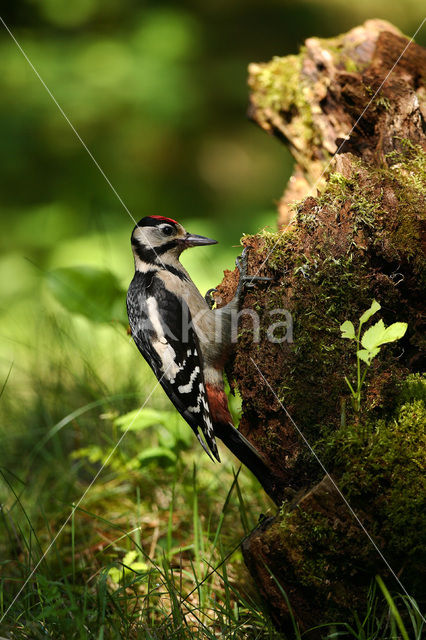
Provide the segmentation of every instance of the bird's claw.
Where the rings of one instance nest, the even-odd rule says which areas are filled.
[[[211,288],[206,292],[205,297],[205,299],[210,309],[212,309],[216,301],[215,300],[212,294],[218,291],[217,290],[216,288]]]
[[[247,276],[248,260],[248,249],[249,248],[245,247],[244,248],[241,255],[236,258],[235,263],[240,273],[240,276],[243,277]]]
[[[243,286],[246,288],[254,288],[258,282],[269,282],[273,279],[269,277],[255,276],[250,276],[247,274],[248,268],[248,259],[249,247],[244,247],[242,254],[236,258],[236,265],[240,273],[239,284],[240,290]]]

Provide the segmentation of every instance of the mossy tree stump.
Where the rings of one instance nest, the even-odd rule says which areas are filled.
[[[240,429],[263,453],[277,474],[276,499],[283,502],[278,515],[262,523],[244,545],[244,557],[278,625],[284,629],[290,620],[284,589],[301,628],[347,616],[351,610],[364,608],[367,590],[375,573],[381,574],[391,589],[402,590],[286,414],[285,407],[351,505],[407,590],[422,601],[426,580],[422,531],[425,527],[424,487],[421,472],[425,459],[425,382],[419,373],[424,335],[422,324],[426,277],[424,245],[425,184],[426,54],[422,48],[403,37],[394,27],[381,21],[370,21],[346,34],[330,40],[309,39],[298,55],[250,66],[251,117],[264,129],[290,145],[296,160],[295,173],[279,206],[281,226],[289,220],[289,200],[306,195],[318,179],[315,193],[301,201],[289,227],[276,233],[266,232],[242,239],[250,248],[250,273],[271,276],[275,281],[266,288],[257,288],[246,295],[245,306],[257,310],[261,317],[262,340],[253,346],[251,318],[243,318],[237,347],[229,376],[242,395],[243,409]],[[379,316],[388,324],[399,320],[409,323],[405,339],[383,348],[368,374],[360,413],[352,411],[344,378],[354,379],[356,361],[352,345],[340,337],[339,325],[349,319],[355,323],[375,298],[383,305]],[[273,343],[265,338],[271,322],[270,310],[287,309],[293,317],[293,342]],[[228,272],[218,291],[224,303],[234,294],[238,273]],[[341,402],[347,399],[345,421],[341,417]]]

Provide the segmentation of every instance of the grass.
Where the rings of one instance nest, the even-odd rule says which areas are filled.
[[[206,499],[205,493],[199,485],[195,466],[191,476],[187,476],[188,508],[182,513],[182,501],[177,498],[178,485],[172,485],[170,504],[163,504],[146,514],[138,487],[127,487],[125,503],[120,488],[124,478],[111,479],[95,488],[91,503],[91,510],[81,507],[71,511],[72,515],[61,537],[53,542],[49,555],[40,564],[7,616],[4,631],[13,631],[13,638],[59,637],[134,638],[141,637],[164,638],[217,637],[217,633],[236,638],[238,630],[251,626],[263,631],[261,637],[277,637],[270,623],[262,620],[261,611],[251,596],[239,597],[226,562],[237,550],[242,532],[238,530],[237,541],[230,550],[231,541],[222,531],[234,509],[244,509],[235,497],[238,478],[234,480],[217,517],[212,509],[207,523],[199,510],[199,502]],[[19,516],[7,527],[7,545],[11,552],[18,540],[24,544],[15,558],[10,558],[4,568],[1,593],[2,616],[15,593],[41,557],[46,544],[40,540],[16,492],[10,511],[20,507],[24,523],[19,523]],[[110,513],[115,511],[114,521],[98,513],[107,498]],[[46,520],[46,528],[52,541],[59,525]],[[192,526],[187,522],[192,516]]]
[[[185,548],[159,547],[153,558],[148,555],[141,541],[140,528],[124,531],[120,526],[81,509],[77,514],[97,528],[111,533],[108,542],[87,553],[72,546],[71,558],[67,558],[63,544],[54,544],[51,559],[40,567],[21,595],[1,631],[11,633],[11,638],[150,638],[154,639],[215,638],[284,638],[273,627],[259,599],[252,593],[244,592],[232,576],[232,565],[227,565],[232,549],[226,555],[220,541],[221,518],[214,532],[202,526],[199,518],[195,516],[191,543]],[[387,594],[391,614],[384,610],[376,591],[372,588],[364,617],[356,619],[355,625],[343,624],[324,627],[324,638],[355,638],[361,640],[411,639],[422,640],[422,624],[414,606],[408,599],[401,598],[401,603],[410,616],[412,630],[407,631],[398,612],[398,604]],[[120,562],[103,564],[109,550],[126,553]],[[136,553],[140,567],[125,562],[129,547]],[[7,605],[7,580],[2,583],[1,597],[2,613]],[[310,634],[301,634],[295,621],[293,638],[298,640]],[[74,540],[76,520],[72,518],[68,533]],[[227,498],[229,505],[238,482],[236,478]],[[166,538],[171,539],[171,519],[164,530]],[[194,484],[194,503],[198,502],[198,486]],[[24,573],[28,573],[30,566],[24,565]],[[226,504],[220,513],[225,516]]]
[[[255,482],[248,476],[234,480],[231,461],[222,466],[220,480],[216,469],[191,440],[172,465],[156,459],[135,466],[134,462],[140,452],[159,445],[169,434],[163,429],[149,428],[139,432],[130,431],[82,502],[78,502],[103,463],[92,452],[108,452],[121,436],[116,418],[141,403],[135,389],[140,386],[147,396],[155,381],[145,368],[139,379],[126,374],[135,366],[129,357],[116,380],[110,376],[111,363],[104,362],[104,372],[85,354],[81,354],[79,326],[72,327],[65,316],[62,324],[56,315],[57,325],[47,322],[33,351],[25,349],[26,367],[13,366],[6,376],[0,404],[2,423],[0,545],[2,559],[0,597],[1,632],[16,638],[50,637],[54,638],[183,637],[197,626],[204,633],[215,617],[215,629],[249,624],[260,626],[261,617],[257,609],[236,601],[234,581],[242,561],[238,543],[245,533],[241,520],[254,526],[258,513],[266,508],[257,497],[240,518],[239,483],[254,496]],[[66,352],[73,349],[87,361],[82,369],[68,361]],[[92,341],[102,353],[103,330],[92,330]],[[216,569],[235,547],[232,567]],[[154,395],[153,405],[161,410],[168,405],[160,393]],[[112,329],[109,339],[121,342]],[[37,366],[41,352],[45,361]],[[139,370],[144,368],[136,353]],[[7,610],[22,587],[16,602]],[[65,333],[67,348],[62,348]]]
[[[243,562],[240,543],[257,524],[260,514],[274,511],[252,476],[223,453],[220,468],[205,457],[188,427],[182,431],[161,391],[157,389],[148,405],[162,418],[157,426],[140,422],[128,432],[103,469],[103,464],[128,425],[127,413],[142,404],[156,382],[134,349],[130,348],[124,329],[97,325],[81,318],[73,318],[42,298],[40,306],[34,305],[30,324],[19,321],[15,312],[8,332],[14,347],[13,365],[6,357],[0,400],[0,504],[0,636],[16,639],[159,639],[213,638],[242,639],[308,638],[313,634],[300,632],[295,621],[291,635],[285,636],[277,632]],[[414,604],[406,598],[392,597],[382,584],[372,589],[364,617],[345,624],[329,624],[318,631],[323,638],[356,638],[360,640],[421,639],[422,626]]]
[[[2,575],[0,591],[0,617],[5,615],[0,630],[13,638],[130,638],[175,639],[194,638],[284,638],[275,629],[260,598],[244,569],[239,544],[255,525],[262,506],[257,488],[251,478],[232,473],[232,464],[226,461],[221,470],[221,491],[215,484],[209,461],[200,457],[196,448],[184,451],[177,465],[168,469],[155,465],[131,471],[108,468],[78,507],[61,494],[51,503],[39,493],[38,504],[31,500],[32,488],[9,470],[2,470],[6,500],[1,516]],[[386,602],[373,588],[364,618],[357,618],[355,626],[350,623],[324,627],[324,638],[356,638],[360,640],[406,638],[420,640],[422,625],[414,605],[404,597],[394,601],[386,590]],[[77,474],[78,492],[83,491],[96,467],[86,460],[87,467],[79,465]],[[38,452],[50,463],[54,460],[46,449],[65,433],[53,428],[50,439],[45,439]],[[401,607],[410,615],[412,630],[406,631],[399,611]],[[305,637],[294,622],[294,638]],[[57,469],[68,462],[65,458],[56,459]],[[42,464],[36,471],[33,481],[42,477]],[[155,439],[155,433],[144,432],[144,438]],[[75,417],[71,415],[61,421],[63,425]],[[50,546],[50,552],[43,559],[43,551]],[[69,518],[60,536],[60,526]]]

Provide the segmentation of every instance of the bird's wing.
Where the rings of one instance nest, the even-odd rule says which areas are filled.
[[[204,380],[202,356],[198,338],[192,326],[190,311],[185,302],[167,290],[159,278],[154,277],[150,285],[136,296],[129,293],[127,300],[129,318],[132,335],[137,347],[153,370],[163,388],[179,412],[190,425],[204,449],[211,458],[206,442],[216,459],[220,461],[216,444]],[[199,428],[203,434],[205,441],[201,438]]]

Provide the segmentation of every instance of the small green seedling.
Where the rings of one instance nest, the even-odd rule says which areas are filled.
[[[355,335],[355,329],[352,321],[346,321],[339,327],[342,333],[341,337],[355,341],[356,345],[357,367],[357,377],[356,390],[345,375],[345,380],[351,392],[353,406],[356,411],[360,411],[361,399],[361,390],[369,367],[374,359],[379,353],[382,345],[396,341],[403,337],[407,329],[407,323],[401,322],[395,322],[386,328],[382,320],[380,320],[365,331],[361,337],[362,326],[382,307],[377,301],[373,300],[371,307],[363,313],[359,320],[358,331]],[[361,372],[361,362],[365,363],[365,368]]]
[[[121,563],[121,567],[114,566],[109,569],[108,574],[112,581],[118,585],[122,580],[124,581],[125,576],[134,576],[140,573],[148,573],[149,568],[146,562],[142,561],[141,554],[134,550],[130,550],[124,557]]]

